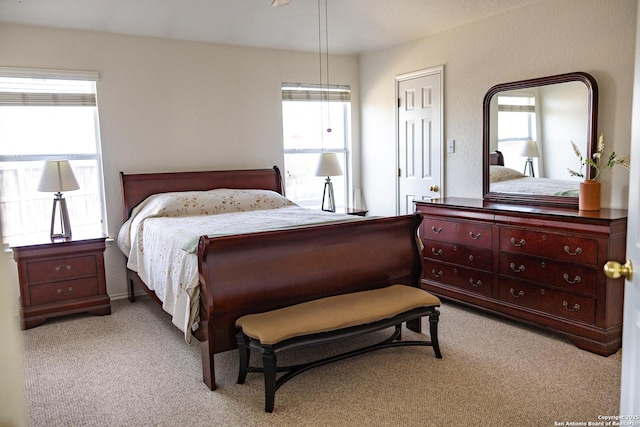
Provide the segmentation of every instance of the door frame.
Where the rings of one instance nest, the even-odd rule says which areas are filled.
[[[395,137],[395,177],[396,182],[395,201],[396,216],[400,213],[400,177],[398,173],[400,164],[399,153],[399,137],[400,129],[398,100],[400,96],[399,86],[401,82],[431,75],[439,75],[440,93],[439,101],[440,103],[440,139],[439,143],[441,148],[440,165],[440,194],[444,195],[444,154],[445,152],[444,139],[444,65],[433,67],[397,75],[395,78]]]
[[[620,401],[620,421],[627,421],[637,426],[640,413],[640,392],[637,388],[640,384],[640,369],[638,365],[640,361],[640,268],[640,250],[638,246],[640,227],[640,195],[638,195],[640,172],[640,165],[637,160],[640,155],[640,32],[636,32],[636,39],[633,93],[631,123],[630,154],[632,159],[629,176],[626,259],[632,263],[635,270],[631,278],[625,278],[623,317]],[[640,22],[640,8],[636,14],[636,27]],[[613,260],[622,263],[626,260]]]

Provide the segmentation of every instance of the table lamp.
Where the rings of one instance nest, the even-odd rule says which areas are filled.
[[[68,160],[49,160],[45,162],[37,191],[42,192],[55,192],[52,213],[50,234],[52,239],[57,238],[71,238],[71,230],[66,202],[62,194],[63,191],[70,191],[79,189],[78,183]],[[59,213],[59,220],[61,229],[59,233],[55,233],[56,217]]]
[[[337,157],[335,153],[321,153],[315,176],[326,176],[322,201],[322,205],[321,209],[325,211],[334,212],[336,211],[333,187],[330,177],[333,176],[339,176],[343,174]]]
[[[528,140],[523,143],[520,152],[520,156],[527,157],[523,174],[527,174],[532,177],[535,177],[532,159],[535,157],[539,157],[539,153],[537,148],[536,141]]]

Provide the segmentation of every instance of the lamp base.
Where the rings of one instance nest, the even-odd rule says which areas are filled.
[[[66,201],[62,196],[62,193],[58,192],[55,196],[53,204],[50,234],[51,239],[60,238],[71,238],[71,230]],[[56,232],[55,227],[57,222],[56,219],[57,214],[59,214],[60,232]]]
[[[325,182],[321,209],[324,211],[332,212],[336,211],[334,194],[333,187],[330,177],[327,177]],[[326,201],[326,206],[324,205]]]
[[[525,165],[523,173],[526,175],[528,174],[531,177],[535,177],[535,174],[533,168],[533,162],[531,157],[528,157],[525,162]]]

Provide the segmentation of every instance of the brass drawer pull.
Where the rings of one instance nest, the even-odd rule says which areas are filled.
[[[435,269],[432,269],[432,275],[433,273],[434,277],[439,278],[443,276],[443,274],[442,270],[441,270],[437,272],[436,271]]]
[[[525,240],[523,239],[521,239],[518,243],[515,238],[512,237],[511,240],[510,240],[513,245],[517,247],[520,247],[525,245]]]
[[[574,276],[576,277],[572,280],[569,279],[569,275],[566,273],[564,273],[563,276],[564,279],[567,283],[572,284],[580,283],[581,281],[581,277],[579,276]]]
[[[68,271],[72,269],[71,265],[66,264],[64,265],[60,265],[56,267],[55,266],[55,271],[59,272],[60,271],[63,269],[66,269]]]
[[[516,268],[514,263],[510,263],[510,267],[512,270],[513,271],[517,273],[521,273],[521,272],[525,271],[525,266],[523,265],[521,265],[517,268]]]
[[[73,289],[71,286],[69,287],[68,287],[66,291],[63,291],[63,290],[59,288],[58,290],[57,288],[57,292],[58,294],[67,293],[72,293]]]
[[[469,232],[469,236],[473,239],[475,240],[479,240],[481,237],[481,233],[478,233],[474,235],[474,233],[473,232]]]
[[[518,298],[523,297],[524,295],[524,291],[521,290],[516,294],[514,289],[512,288],[510,288],[510,292],[513,297]]]
[[[431,228],[433,232],[437,233],[435,234],[440,234],[442,232],[442,228],[440,227],[439,226],[436,230],[435,226],[432,226]]]
[[[471,261],[475,260],[474,259],[474,257],[471,253],[471,255],[469,255],[468,259]]]
[[[479,287],[482,286],[482,282],[481,280],[477,280],[475,283],[472,277],[471,279],[470,277],[469,282],[470,284],[475,287]]]
[[[569,305],[567,301],[563,301],[563,305],[567,310],[572,311],[577,311],[580,309],[580,305],[576,303],[576,304],[573,305],[573,307],[569,307]]]
[[[570,250],[569,246],[564,246],[564,252],[572,256],[574,256],[578,255],[582,253],[582,249],[579,247],[576,248],[575,252],[571,252],[571,248]]]
[[[436,249],[432,247],[432,253],[433,255],[438,256],[442,255],[443,252],[442,249],[438,249],[436,252]]]

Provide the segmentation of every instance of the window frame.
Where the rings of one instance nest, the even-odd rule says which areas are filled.
[[[32,154],[0,154],[0,163],[28,163],[39,162],[43,163],[47,160],[69,160],[72,166],[79,161],[90,161],[95,162],[97,187],[90,192],[96,194],[98,205],[99,217],[95,223],[96,233],[101,232],[104,236],[108,235],[108,227],[103,166],[102,146],[100,136],[100,127],[97,97],[97,83],[99,79],[98,72],[90,71],[56,70],[0,67],[0,78],[14,78],[46,80],[84,81],[91,85],[92,93],[85,99],[81,96],[71,96],[70,103],[62,105],[75,106],[82,106],[92,108],[95,148],[95,153],[80,153],[71,151],[63,154],[48,154],[44,153]],[[5,246],[15,240],[20,241],[30,234],[23,229],[23,234],[15,235],[11,242],[5,241],[5,230],[2,230],[2,239]],[[18,195],[23,200],[30,200],[22,193]],[[62,94],[65,92],[49,92],[43,91],[43,93],[58,93]],[[24,105],[28,106],[30,102],[26,102]],[[31,93],[25,89],[26,94]],[[21,104],[11,104],[16,106]]]
[[[283,149],[285,158],[288,154],[311,154],[334,153],[344,158],[343,170],[344,190],[343,200],[335,202],[339,209],[343,205],[346,209],[349,205],[349,197],[351,185],[351,123],[350,115],[351,111],[351,88],[347,85],[326,85],[295,83],[282,83],[281,87],[283,108],[285,102],[315,102],[326,103],[341,102],[343,106],[342,111],[343,135],[341,139],[343,143],[340,148],[326,146],[322,139],[319,147],[307,148],[286,148],[283,139]],[[334,184],[337,177],[331,177]],[[322,188],[321,182],[318,189]]]

